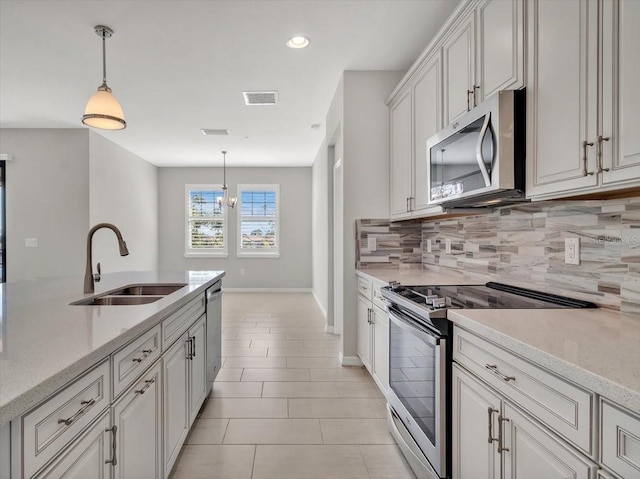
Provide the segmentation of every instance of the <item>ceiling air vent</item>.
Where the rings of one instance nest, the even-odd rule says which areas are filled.
[[[229,135],[229,130],[227,129],[201,129],[203,135],[208,136],[225,136]]]
[[[243,92],[244,99],[246,105],[275,105],[277,102],[277,91],[257,91],[255,92]]]

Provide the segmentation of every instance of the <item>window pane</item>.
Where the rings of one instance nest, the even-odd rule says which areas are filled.
[[[218,198],[222,198],[223,194],[221,190],[209,190],[205,191],[189,191],[189,216],[194,217],[223,217],[223,211],[218,202]]]
[[[190,243],[189,247],[193,249],[223,249],[224,245],[224,229],[222,221],[189,220]]]
[[[276,213],[276,193],[273,191],[262,191],[254,190],[252,191],[243,191],[241,194],[241,199],[242,203],[241,212],[241,216],[264,217],[275,217]]]
[[[264,249],[272,249],[276,247],[275,225],[275,221],[265,220],[267,221],[253,221],[243,220],[241,226],[241,248],[253,249],[257,250]]]

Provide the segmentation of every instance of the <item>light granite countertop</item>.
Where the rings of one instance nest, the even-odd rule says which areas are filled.
[[[83,294],[83,277],[54,278],[3,284],[0,293],[2,307],[0,321],[0,424],[19,416],[120,347],[160,322],[164,318],[204,291],[225,275],[223,271],[187,271],[183,272],[129,272],[106,274],[96,286],[95,294]],[[185,287],[153,303],[131,306],[76,306],[69,303],[135,283],[186,283]]]
[[[469,309],[448,311],[448,318],[455,324],[503,347],[579,385],[613,401],[635,412],[640,412],[640,315],[622,313],[602,308],[597,309],[491,310]],[[356,271],[358,275],[382,283],[397,281],[405,285],[452,284],[484,284],[482,277],[475,281],[461,274],[415,269],[364,269]]]

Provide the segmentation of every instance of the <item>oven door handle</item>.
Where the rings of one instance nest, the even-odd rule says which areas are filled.
[[[403,329],[408,331],[413,334],[418,334],[423,340],[427,342],[433,346],[438,346],[440,342],[440,338],[433,335],[420,328],[416,325],[406,320],[395,314],[388,308],[388,315],[390,320],[394,322],[397,326]]]

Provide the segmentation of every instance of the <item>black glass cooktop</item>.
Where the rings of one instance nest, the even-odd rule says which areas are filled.
[[[420,303],[432,306],[435,298],[436,307],[443,308],[492,309],[546,309],[569,308],[593,308],[597,307],[594,303],[507,285],[499,283],[490,282],[483,285],[414,286],[402,286],[391,291],[415,303]],[[439,305],[437,298],[441,298]]]

